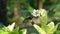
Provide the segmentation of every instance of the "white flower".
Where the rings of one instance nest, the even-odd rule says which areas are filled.
[[[15,24],[15,22],[10,25],[8,27],[10,31],[13,31]]]
[[[35,17],[40,16],[40,11],[39,10],[35,10],[34,8],[32,15]]]

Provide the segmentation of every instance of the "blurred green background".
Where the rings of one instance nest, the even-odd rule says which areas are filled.
[[[21,17],[19,18],[23,19],[17,22],[22,22],[22,20],[23,20],[30,15],[31,12],[32,14],[33,9],[36,9],[37,7],[37,0],[0,0],[0,22],[2,22],[2,23],[7,25],[13,22],[18,18]],[[48,22],[53,21],[54,21],[55,25],[60,22],[60,0],[42,0],[43,8],[46,9],[48,14],[47,13],[48,17]],[[14,8],[19,8],[16,10],[20,12],[17,13],[20,13],[16,15],[20,15],[18,17],[14,16]],[[59,24],[57,31],[53,34],[60,34],[60,25]],[[4,19],[5,19],[5,20],[4,21]]]

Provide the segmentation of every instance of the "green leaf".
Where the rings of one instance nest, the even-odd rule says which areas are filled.
[[[35,24],[33,25],[35,29],[40,33],[38,34],[46,34],[45,30],[38,26],[38,25]]]
[[[0,34],[9,34],[9,32],[0,32]]]
[[[46,30],[47,30],[47,34],[54,34],[50,31],[54,28],[54,22],[52,22],[48,24]]]
[[[30,6],[29,5],[28,10],[31,14],[33,12],[33,8]]]
[[[27,30],[25,29],[23,29],[19,31],[19,34],[26,34]]]
[[[54,33],[57,29],[59,24],[60,24],[60,23],[57,23],[53,29],[50,31]]]
[[[0,29],[0,34],[9,34],[10,32],[10,30],[6,27],[2,27],[4,28]]]
[[[56,34],[60,34],[60,30],[58,30],[54,33]]]
[[[17,27],[9,34],[19,34],[19,33],[18,30],[19,32],[19,27]]]
[[[48,24],[47,27],[49,30],[50,30],[54,28],[54,22],[52,22]]]
[[[40,22],[42,27],[45,27],[47,23],[47,13],[45,9],[41,9],[40,11],[41,13]]]

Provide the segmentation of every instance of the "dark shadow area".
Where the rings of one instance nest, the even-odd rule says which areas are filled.
[[[0,0],[0,22],[2,22],[6,27],[8,25],[7,20],[7,9],[6,7],[7,3],[6,5],[7,1],[5,0]]]

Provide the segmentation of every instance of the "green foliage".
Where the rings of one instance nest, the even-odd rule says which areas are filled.
[[[35,24],[33,25],[37,31],[39,32],[39,34],[53,34],[57,30],[57,28],[60,23],[57,24],[55,27],[53,22],[50,23],[43,28],[40,27],[41,27]],[[45,28],[45,27],[47,27]],[[46,29],[46,30],[45,30]]]
[[[43,30],[45,29],[43,29],[37,25],[36,24],[32,25],[35,27],[35,30],[36,28],[39,33],[40,34],[45,34],[47,33]]]
[[[27,30],[25,29],[21,29],[19,32],[19,34],[26,34]]]
[[[54,17],[60,17],[60,4],[57,4],[55,9],[53,11],[57,12],[56,13],[55,12]]]
[[[54,34],[60,34],[60,30],[58,30],[56,31],[58,25],[56,25],[54,26],[54,23],[52,22],[48,24],[47,24],[47,20],[48,20],[47,13],[48,12],[48,16],[49,16],[49,18],[52,18],[53,17],[53,18],[57,18],[57,17],[60,18],[60,0],[42,0],[43,1],[43,3],[46,3],[46,4],[44,4],[44,7],[46,7],[49,11],[46,11],[45,9],[41,9],[41,17],[39,18],[39,20],[37,20],[37,22],[40,21],[41,27],[36,25],[33,25],[35,27],[35,29],[37,29],[37,30],[40,34],[46,34],[47,31],[47,34],[52,34],[53,32]],[[23,11],[24,13],[21,12],[21,15],[19,19],[20,19],[19,23],[22,23],[22,21],[30,15],[30,13],[32,13],[34,8],[36,8],[37,5],[36,4],[37,4],[36,0],[19,0],[20,3],[21,3],[21,7],[20,8],[21,8],[21,10],[23,10],[26,9],[27,11],[25,12]],[[8,11],[7,11],[8,21],[9,23],[12,23],[14,20],[16,20],[19,16],[17,16],[13,18],[14,4],[15,4],[16,0],[7,0],[7,9]],[[11,33],[7,27],[6,28],[4,27],[0,30],[0,34],[23,34],[23,32],[25,32],[25,29],[21,30],[18,32],[19,28],[18,27],[13,30]],[[56,33],[54,33],[56,31]],[[52,30],[54,30],[52,31]],[[3,33],[3,32],[5,32]],[[45,5],[46,5],[46,6]],[[49,19],[50,20],[50,19]],[[44,32],[44,33],[43,33]]]
[[[17,27],[11,32],[9,33],[12,34],[19,34],[18,30],[19,32],[19,27]]]
[[[60,34],[60,30],[58,30],[53,34]]]
[[[19,30],[19,27],[17,27],[14,29],[12,30],[14,31],[10,31],[8,27],[2,27],[4,28],[0,29],[0,34],[26,34],[26,29]]]
[[[6,27],[2,27],[4,28],[0,29],[0,34],[9,34],[10,30]]]
[[[7,0],[7,11],[8,9],[7,14],[7,18],[8,18],[7,22],[10,23],[12,22],[13,15],[14,5],[14,0]]]
[[[43,26],[41,27],[45,27],[45,26],[47,23],[47,13],[45,9],[41,9],[41,13],[40,22],[42,23],[39,23]]]
[[[37,31],[39,32],[39,34],[53,34],[57,30],[58,26],[60,23],[57,24],[57,25],[54,25],[54,22],[52,22],[48,24],[46,23],[47,22],[47,17],[46,16],[47,16],[47,14],[46,11],[42,10],[43,13],[42,13],[42,18],[40,19],[41,21],[40,22],[41,22],[41,27],[37,25],[33,25]],[[46,18],[45,17],[46,17]]]

